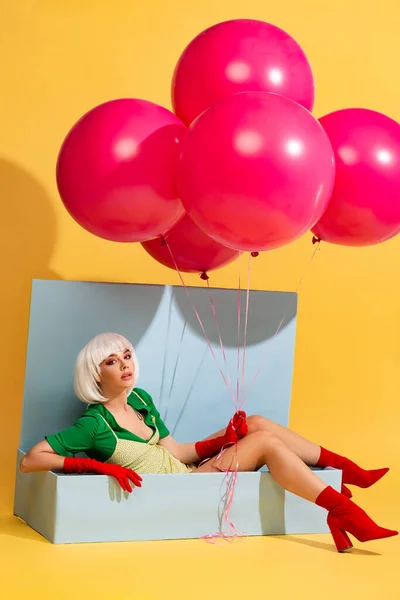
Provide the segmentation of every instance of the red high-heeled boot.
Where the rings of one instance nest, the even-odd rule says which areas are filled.
[[[389,470],[389,468],[385,468],[369,470],[365,470],[352,461],[340,455],[334,453],[322,447],[321,450],[320,456],[316,465],[318,467],[332,467],[343,471],[342,479],[343,483],[342,488],[342,494],[351,499],[352,494],[345,484],[355,485],[362,488],[368,488],[374,484],[384,476]]]
[[[376,539],[381,539],[393,536],[398,535],[397,531],[383,528],[379,526],[359,507],[353,502],[335,490],[330,485],[320,493],[315,502],[319,506],[325,508],[328,512],[327,523],[338,551],[342,552],[352,547],[352,543],[346,532],[352,534],[359,542],[364,542]]]

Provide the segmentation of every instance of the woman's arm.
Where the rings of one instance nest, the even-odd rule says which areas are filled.
[[[85,452],[93,447],[98,430],[100,421],[94,414],[86,413],[77,420],[75,424],[57,433],[46,436],[46,439],[41,441],[31,448],[22,460],[20,467],[21,472],[26,473],[38,471],[55,470],[63,470],[65,457],[74,455],[81,452]]]
[[[159,441],[159,445],[164,447],[176,458],[183,463],[188,464],[186,463],[196,462],[200,460],[200,458],[195,449],[195,443],[179,443],[170,435],[166,436],[168,437],[163,438]]]
[[[243,411],[238,411],[229,422],[227,428],[216,433],[203,440],[193,443],[179,443],[170,435],[160,439],[159,444],[164,447],[174,456],[183,463],[189,463],[194,462],[217,455],[225,445],[235,443],[247,434],[248,429],[246,421],[246,413]]]
[[[27,473],[41,471],[48,471],[50,470],[61,471],[63,468],[65,457],[59,455],[54,451],[46,440],[39,441],[39,443],[32,447],[22,459],[20,465],[20,471],[23,473]]]
[[[137,487],[141,487],[142,477],[130,469],[124,468],[119,465],[110,464],[105,464],[92,459],[64,457],[56,454],[45,439],[34,446],[23,458],[20,465],[20,469],[22,473],[26,473],[51,470],[58,471],[63,471],[67,473],[94,473],[112,476],[116,478],[124,491],[132,492],[132,483]]]

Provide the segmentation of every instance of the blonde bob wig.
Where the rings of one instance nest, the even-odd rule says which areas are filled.
[[[106,402],[108,399],[102,395],[100,380],[100,364],[112,354],[127,350],[131,353],[134,364],[134,374],[132,387],[127,390],[128,396],[136,384],[139,373],[139,366],[135,351],[131,343],[124,336],[114,333],[101,333],[94,337],[80,352],[77,358],[75,368],[74,385],[75,393],[82,402],[89,404],[93,404]]]

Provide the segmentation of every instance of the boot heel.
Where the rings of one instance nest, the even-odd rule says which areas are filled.
[[[343,552],[353,547],[353,545],[350,539],[345,530],[341,529],[335,525],[331,523],[330,519],[328,517],[328,526],[330,530],[338,552]]]
[[[380,527],[359,507],[350,500],[335,490],[330,486],[325,487],[314,502],[328,511],[327,524],[331,532],[338,551],[341,552],[353,546],[346,532],[348,532],[360,542],[382,539],[398,535],[397,531]]]
[[[341,491],[342,495],[343,495],[348,498],[351,499],[353,495],[351,491],[346,485],[342,484]]]

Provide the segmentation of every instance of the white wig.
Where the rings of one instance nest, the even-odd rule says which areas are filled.
[[[134,374],[132,387],[127,390],[128,396],[136,384],[139,373],[139,366],[135,351],[131,343],[124,337],[118,334],[112,333],[103,333],[94,337],[80,352],[76,361],[74,383],[75,393],[82,402],[89,404],[93,404],[105,402],[109,400],[102,395],[100,380],[100,364],[112,354],[129,350],[132,356],[134,363]]]

